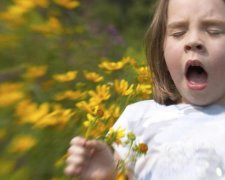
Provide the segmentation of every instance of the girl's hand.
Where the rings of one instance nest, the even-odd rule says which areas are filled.
[[[91,180],[107,180],[114,179],[115,177],[116,169],[116,165],[114,161],[113,154],[110,148],[105,143],[95,140],[87,140],[81,137],[76,137],[71,140],[71,145],[68,151],[67,166],[65,169],[65,174],[71,176],[79,177],[80,179]]]

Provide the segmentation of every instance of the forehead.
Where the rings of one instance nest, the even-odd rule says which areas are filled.
[[[168,9],[168,21],[176,19],[185,19],[197,17],[200,18],[206,18],[204,19],[211,18],[220,18],[224,20],[225,18],[225,4],[224,0],[169,0]]]

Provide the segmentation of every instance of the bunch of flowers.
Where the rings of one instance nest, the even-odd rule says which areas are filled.
[[[121,180],[126,179],[126,170],[127,164],[134,163],[141,155],[145,155],[146,154],[148,150],[148,146],[144,143],[140,143],[135,142],[136,138],[135,134],[132,132],[128,132],[125,136],[125,131],[127,130],[119,128],[115,130],[112,128],[110,128],[108,133],[104,139],[107,144],[111,146],[113,145],[113,143],[119,144],[123,146],[128,146],[128,148],[129,150],[124,159],[120,159],[117,164],[117,169],[118,173],[117,175],[117,179]],[[123,138],[123,142],[122,140]]]

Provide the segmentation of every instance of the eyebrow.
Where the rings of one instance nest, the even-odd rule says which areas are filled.
[[[205,20],[201,23],[205,26],[222,26],[220,25],[225,26],[225,21],[221,20],[211,19],[213,20]]]
[[[202,23],[203,26],[221,26],[221,25],[225,27],[225,21],[221,20],[213,19],[209,19],[207,20],[208,19],[202,21]],[[188,24],[188,22],[182,21],[176,21],[169,23],[167,26],[168,29],[181,28],[183,28],[187,26]]]
[[[187,22],[183,21],[173,21],[175,22],[168,23],[167,28],[169,29],[178,28],[182,28],[187,26],[189,24]]]

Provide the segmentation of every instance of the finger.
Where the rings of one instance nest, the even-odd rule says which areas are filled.
[[[89,150],[90,152],[90,156],[91,156],[96,153],[102,151],[108,152],[108,155],[112,154],[112,152],[108,145],[100,141],[96,140],[90,140],[92,141],[87,141],[86,146]]]
[[[75,145],[84,146],[86,144],[87,140],[82,137],[78,136],[77,136],[73,138],[70,143],[71,145]]]
[[[83,157],[81,156],[69,156],[66,160],[67,164],[69,164],[70,166],[70,164],[74,166],[75,167],[81,166],[85,164],[87,160]]]
[[[77,155],[84,155],[86,151],[85,148],[75,145],[71,146],[68,150],[68,154]]]
[[[86,142],[86,147],[91,150],[92,149],[94,149],[95,151],[99,151],[110,148],[108,146],[108,145],[100,141],[96,140],[91,140]]]
[[[66,167],[64,171],[64,173],[68,176],[75,176],[73,175],[79,176],[81,173],[83,168],[81,166],[77,167],[72,166],[74,165],[70,165]]]
[[[72,146],[68,149],[68,153],[69,155],[78,156],[83,156],[89,158],[90,158],[90,157],[92,153],[91,154],[91,149],[85,146],[86,147],[83,147],[74,145]]]
[[[73,176],[74,174],[74,169],[73,165],[70,165],[66,167],[64,171],[64,173],[68,176]]]

